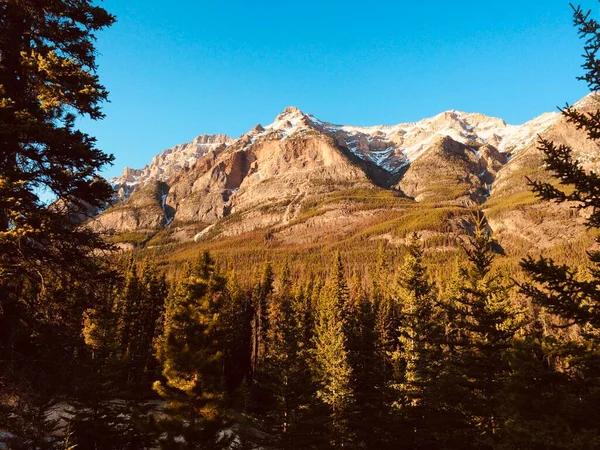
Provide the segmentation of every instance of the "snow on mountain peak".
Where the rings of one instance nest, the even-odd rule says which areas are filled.
[[[202,157],[211,151],[222,151],[235,142],[242,142],[245,149],[267,138],[284,140],[298,132],[315,131],[335,139],[338,144],[362,160],[375,165],[390,173],[396,173],[423,155],[439,138],[449,137],[456,141],[476,148],[487,143],[506,155],[528,144],[558,120],[560,113],[546,113],[522,125],[508,125],[504,120],[478,113],[469,113],[456,110],[449,110],[419,121],[387,125],[365,126],[337,125],[323,121],[292,106],[284,109],[271,124],[264,127],[257,125],[236,141],[225,135],[201,135],[189,143],[176,146],[157,155],[148,166],[139,170],[126,168],[122,176],[109,180],[119,191],[119,197],[126,198],[135,190],[148,181],[154,180],[165,181],[176,174],[190,167]]]
[[[117,195],[121,200],[129,197],[133,192],[146,183],[150,181],[165,181],[182,171],[190,167],[199,159],[203,156],[212,151],[229,146],[234,140],[228,136],[223,134],[215,134],[209,135],[203,134],[188,143],[181,144],[165,150],[153,158],[150,164],[141,169],[131,169],[126,167],[122,175],[111,179],[109,181],[117,191]]]
[[[296,130],[309,128],[308,117],[298,108],[292,106],[284,109],[275,119],[273,123],[264,127],[266,132],[281,131],[286,135],[293,134]]]

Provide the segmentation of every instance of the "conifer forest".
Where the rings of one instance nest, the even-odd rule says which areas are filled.
[[[534,251],[522,242],[507,250],[492,226],[495,205],[478,200],[462,207],[441,202],[424,207],[402,206],[411,218],[399,241],[333,237],[320,245],[277,245],[277,227],[242,237],[213,238],[229,225],[248,219],[235,213],[183,245],[162,232],[144,237],[101,233],[86,220],[106,210],[126,214],[125,207],[114,205],[115,191],[99,174],[114,158],[98,148],[96,138],[80,130],[78,119],[101,120],[108,93],[97,72],[96,46],[117,18],[93,0],[0,0],[0,450],[250,449],[565,450],[600,449],[600,248],[596,239],[600,225],[600,176],[583,165],[576,148],[541,134],[534,146],[541,156],[544,168],[526,175],[528,202],[566,208],[569,228],[587,237],[577,245],[556,247],[552,252]],[[593,102],[584,111],[569,104],[560,109],[561,120],[585,135],[585,145],[600,153],[600,64],[600,25],[591,13],[573,6],[574,33],[580,35],[584,58],[579,81],[587,85]],[[426,240],[436,229],[427,225],[439,212],[461,218],[455,235]],[[339,200],[335,193],[302,207],[291,225],[325,216],[320,209]],[[396,200],[381,194],[364,197],[360,207],[345,213],[360,216],[372,201],[380,206]],[[389,208],[385,223],[399,223]],[[283,205],[286,215],[294,211],[294,202]]]

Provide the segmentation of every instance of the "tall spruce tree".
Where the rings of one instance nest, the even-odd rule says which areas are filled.
[[[94,138],[76,129],[74,124],[78,115],[100,120],[103,116],[99,105],[107,99],[107,92],[97,78],[94,43],[96,32],[111,25],[115,20],[113,16],[90,0],[59,1],[27,0],[8,0],[0,4],[0,271],[0,280],[27,272],[40,265],[68,268],[76,275],[94,266],[91,250],[107,247],[91,230],[78,226],[73,214],[84,214],[90,209],[103,207],[110,198],[112,190],[108,184],[95,179],[96,173],[112,161],[112,157],[97,149]],[[57,201],[50,207],[39,197],[44,192]]]
[[[588,251],[589,261],[586,271],[582,272],[544,257],[538,258],[528,257],[521,262],[522,267],[532,280],[520,286],[522,292],[559,319],[559,327],[573,329],[579,337],[566,340],[563,345],[564,364],[571,383],[578,391],[567,422],[569,433],[578,437],[572,444],[592,448],[600,445],[600,354],[600,251]],[[570,146],[556,144],[549,139],[539,138],[539,149],[543,152],[545,166],[558,183],[529,180],[533,191],[542,199],[560,203],[573,202],[575,208],[588,211],[587,227],[597,230],[600,226],[600,178],[596,172],[585,170]],[[589,140],[596,143],[600,140],[600,100],[597,93],[600,89],[600,61],[597,56],[600,49],[600,23],[579,7],[574,7],[574,22],[584,43],[584,75],[578,78],[586,83],[592,93],[587,102],[586,110],[567,105],[562,111],[563,116],[576,128],[585,131]]]
[[[163,316],[168,290],[165,275],[160,273],[154,264],[144,264],[141,269],[140,282],[142,296],[136,320],[135,346],[137,350],[135,353],[136,357],[133,361],[134,372],[133,376],[137,381],[137,386],[145,390],[149,381],[155,379],[157,364],[154,353],[154,343],[162,332],[160,321]]]
[[[297,343],[298,347],[297,360],[297,378],[294,383],[294,396],[297,402],[297,406],[293,424],[288,441],[297,447],[308,448],[322,448],[327,447],[327,425],[322,419],[327,410],[317,398],[318,383],[311,371],[313,367],[315,347],[315,317],[317,313],[316,308],[322,285],[311,276],[307,285],[303,285],[299,282],[293,289],[293,298],[292,309],[298,332]]]
[[[106,248],[106,244],[88,229],[78,227],[72,219],[74,212],[103,206],[111,196],[111,187],[94,179],[98,171],[113,159],[95,148],[95,139],[75,129],[75,117],[83,115],[96,119],[102,118],[100,105],[108,96],[95,74],[95,33],[113,23],[115,18],[89,0],[69,1],[8,0],[0,3],[0,397],[10,393],[10,402],[0,399],[3,408],[11,409],[9,416],[18,421],[27,419],[19,410],[32,417],[27,411],[39,410],[40,405],[49,405],[64,387],[62,382],[77,370],[72,349],[81,347],[80,328],[82,312],[94,298],[93,294],[81,294],[79,283],[99,282],[97,258],[92,250]],[[59,283],[72,283],[71,287],[55,289]],[[57,201],[50,207],[45,197]],[[26,426],[16,432],[25,434]],[[64,380],[48,378],[55,376]]]
[[[226,392],[233,393],[242,385],[248,381],[251,375],[251,325],[253,316],[252,299],[250,295],[239,287],[235,273],[230,273],[227,279],[226,292],[221,313],[225,339],[224,344],[224,375]]]
[[[400,275],[398,297],[397,302],[400,306],[399,321],[399,346],[392,354],[396,369],[396,377],[394,381],[397,397],[395,404],[399,411],[401,433],[395,438],[407,442],[408,448],[419,449],[440,448],[437,438],[437,432],[446,425],[443,421],[444,408],[441,402],[443,389],[442,379],[445,355],[443,346],[445,341],[442,312],[437,302],[436,288],[429,280],[423,260],[423,251],[417,235],[413,234]]]
[[[212,258],[206,252],[193,268],[186,271],[168,302],[165,317],[164,331],[157,345],[157,355],[162,368],[163,380],[156,382],[154,388],[166,402],[164,409],[165,418],[160,421],[165,433],[161,441],[161,448],[166,450],[177,449],[213,449],[226,448],[231,442],[225,430],[223,363],[224,336],[220,313],[226,288],[226,280],[216,272]]]
[[[461,269],[451,303],[454,332],[452,336],[453,352],[452,362],[457,374],[462,391],[455,405],[456,414],[464,414],[468,428],[463,442],[465,446],[471,445],[477,448],[497,448],[503,426],[502,403],[506,383],[510,373],[510,357],[515,340],[515,336],[521,325],[520,316],[511,303],[508,282],[492,269],[494,257],[493,247],[495,242],[487,228],[487,223],[483,214],[478,210],[473,216],[474,233],[464,248],[469,264]]]
[[[274,278],[271,264],[267,261],[264,266],[261,278],[255,287],[252,293],[252,306],[253,310],[252,327],[251,356],[252,382],[250,391],[251,407],[259,411],[264,410],[268,401],[263,383],[263,379],[265,368],[265,361],[267,350],[267,336],[269,329],[269,305],[272,300]]]
[[[73,440],[79,448],[113,448],[132,449],[153,448],[157,440],[157,434],[152,420],[153,404],[148,402],[155,363],[152,345],[156,327],[166,292],[164,281],[153,268],[143,266],[141,277],[131,259],[124,269],[124,276],[113,290],[112,295],[106,295],[92,308],[84,312],[83,336],[91,358],[79,358],[79,370],[83,372],[82,379],[78,384],[71,406],[69,424]]]
[[[399,430],[395,408],[391,406],[397,401],[397,393],[394,381],[398,379],[393,376],[398,375],[398,360],[394,361],[393,354],[399,350],[400,342],[400,310],[398,296],[392,295],[392,291],[389,273],[385,270],[386,262],[383,246],[379,246],[377,262],[372,277],[373,283],[371,297],[371,302],[374,316],[373,331],[374,342],[371,379],[372,385],[376,392],[374,402],[376,410],[373,414],[376,418],[375,431],[370,434],[379,441],[371,445],[380,448],[397,448],[398,444],[397,436]]]
[[[323,290],[318,302],[314,339],[315,344],[314,353],[314,374],[319,386],[317,396],[329,408],[330,442],[334,448],[348,447],[354,438],[349,426],[354,407],[353,377],[348,346],[349,334],[349,306],[350,302],[348,290],[344,276],[344,270],[340,254],[336,253],[334,260],[334,266],[328,284]]]
[[[266,385],[268,394],[273,403],[269,413],[271,417],[276,432],[280,438],[280,445],[284,448],[294,448],[294,429],[299,419],[299,409],[301,405],[302,387],[303,379],[307,376],[301,357],[301,346],[302,330],[295,314],[291,276],[288,265],[285,265],[280,277],[276,294],[270,303],[268,312],[270,327],[267,333],[266,372]]]
[[[555,450],[581,448],[581,438],[587,439],[584,435],[580,435],[577,429],[572,426],[579,394],[578,386],[570,381],[567,371],[561,370],[563,355],[563,345],[558,337],[549,335],[546,329],[550,318],[539,312],[535,312],[525,330],[516,340],[510,360],[511,370],[503,391],[502,410],[506,417],[501,432],[499,448],[513,449],[518,448]]]

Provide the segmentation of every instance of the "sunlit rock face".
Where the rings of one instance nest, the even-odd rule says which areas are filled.
[[[510,125],[498,118],[452,110],[416,122],[373,126],[338,125],[321,120],[294,107],[287,107],[266,127],[258,124],[237,139],[222,135],[202,135],[189,143],[176,146],[159,154],[143,169],[126,168],[121,176],[110,180],[115,190],[114,206],[96,217],[92,224],[93,228],[121,232],[155,232],[166,228],[178,242],[206,236],[229,236],[259,229],[271,229],[283,236],[300,221],[310,225],[310,235],[326,234],[341,224],[362,223],[377,214],[374,206],[370,213],[358,212],[338,199],[351,190],[383,190],[421,205],[490,206],[491,218],[501,234],[516,231],[514,211],[496,212],[513,206],[512,196],[528,191],[526,176],[543,172],[541,156],[537,147],[538,135],[575,146],[577,156],[587,168],[596,168],[599,160],[599,150],[558,113],[546,113],[522,125]],[[311,215],[311,207],[318,202],[330,205],[327,214]],[[589,95],[576,105],[583,109],[595,107],[595,99]],[[517,221],[524,226],[529,222],[521,215]],[[503,223],[502,215],[513,218],[511,223]],[[556,211],[548,207],[549,214],[560,214]]]

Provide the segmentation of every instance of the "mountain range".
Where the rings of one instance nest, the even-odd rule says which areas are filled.
[[[122,237],[119,241],[147,245],[194,242],[213,242],[235,236],[259,236],[271,246],[314,245],[356,237],[402,243],[408,233],[416,230],[426,239],[441,243],[445,234],[459,235],[469,210],[478,204],[486,211],[490,225],[505,247],[545,249],[580,237],[582,232],[568,225],[567,218],[584,221],[584,217],[567,205],[541,203],[529,192],[527,178],[548,179],[537,144],[539,135],[572,146],[586,169],[596,169],[600,152],[558,112],[546,113],[521,125],[510,125],[500,118],[451,110],[416,122],[366,127],[334,124],[321,120],[294,107],[287,107],[268,126],[257,125],[237,139],[221,134],[199,136],[191,142],[168,149],[159,154],[143,169],[126,168],[121,176],[109,180],[115,190],[114,204],[92,220],[89,225],[97,230],[115,232]],[[598,100],[590,94],[574,106],[585,111]]]

